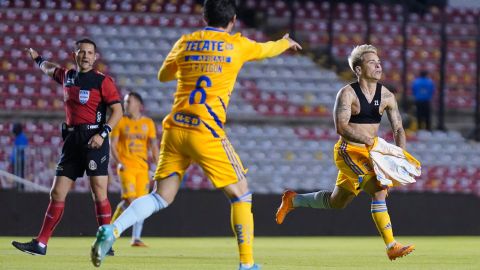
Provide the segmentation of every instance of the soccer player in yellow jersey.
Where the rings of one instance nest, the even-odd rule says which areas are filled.
[[[337,132],[341,136],[334,148],[334,159],[339,172],[333,192],[325,191],[303,194],[299,194],[289,190],[283,193],[282,202],[276,214],[276,220],[278,224],[283,223],[286,215],[292,210],[298,207],[306,207],[324,209],[341,209],[347,206],[358,194],[362,189],[372,197],[371,214],[377,228],[387,248],[387,256],[391,260],[407,255],[414,250],[414,245],[405,246],[395,241],[386,203],[388,187],[381,186],[377,180],[368,151],[374,143],[374,138],[378,136],[378,132],[382,115],[386,113],[390,122],[394,136],[396,145],[402,148],[406,148],[406,138],[396,100],[394,95],[384,86],[379,83],[382,75],[382,66],[375,47],[371,45],[361,45],[353,49],[348,60],[350,67],[357,77],[357,81],[340,89],[337,96],[334,111],[334,120]]]
[[[110,137],[111,143],[111,155],[113,160],[117,165],[117,171],[122,187],[122,200],[118,205],[111,221],[114,222],[127,207],[137,198],[148,194],[149,190],[149,179],[148,150],[152,153],[155,163],[158,161],[158,148],[155,125],[152,119],[142,115],[143,98],[137,93],[133,91],[124,96],[124,106],[125,114],[113,130]],[[147,246],[140,239],[143,226],[143,220],[134,223],[132,230],[132,241],[131,245],[135,247],[143,247]]]
[[[258,43],[248,39],[239,34],[230,34],[236,20],[236,6],[234,0],[206,0],[204,4],[204,19],[209,27],[182,36],[176,43],[159,70],[158,79],[162,82],[177,80],[178,84],[171,113],[167,115],[163,122],[163,134],[160,149],[159,163],[154,178],[157,182],[157,191],[134,201],[113,224],[100,227],[97,233],[97,238],[92,247],[91,260],[98,267],[105,256],[105,252],[122,232],[139,220],[144,219],[172,203],[176,195],[185,171],[192,161],[199,164],[215,187],[224,191],[231,201],[231,225],[237,240],[240,257],[240,269],[259,269],[253,258],[253,235],[252,194],[249,190],[245,175],[246,171],[226,135],[224,129],[227,108],[237,75],[245,62],[277,56],[288,49],[301,49],[300,45],[286,35],[278,41],[262,43]]]

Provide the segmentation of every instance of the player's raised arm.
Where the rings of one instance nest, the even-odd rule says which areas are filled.
[[[336,130],[339,135],[348,140],[352,142],[361,143],[365,144],[369,146],[373,145],[374,138],[368,137],[355,131],[349,124],[349,122],[351,115],[351,108],[353,100],[355,97],[352,89],[348,86],[339,91],[336,98],[334,109],[334,121]]]
[[[28,49],[25,49],[29,54],[32,60],[34,60],[36,63],[45,74],[51,77],[53,77],[53,76],[55,69],[60,67],[59,65],[51,62],[47,61],[40,56],[37,51],[31,48],[26,48]]]
[[[386,88],[384,86],[382,89],[382,100],[387,101],[387,105],[385,109],[387,115],[390,122],[396,145],[404,149],[406,148],[406,137],[402,122],[401,116],[399,111],[397,102],[394,95]]]
[[[290,38],[288,33],[283,36],[283,38],[276,41],[271,41],[263,43],[259,42],[252,41],[245,38],[246,42],[245,48],[247,53],[245,53],[245,61],[260,60],[265,58],[269,58],[277,56],[284,52],[290,48],[296,51],[303,48],[294,40]]]

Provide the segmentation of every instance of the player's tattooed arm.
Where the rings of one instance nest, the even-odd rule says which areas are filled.
[[[344,87],[346,88],[341,89],[337,95],[334,108],[334,121],[337,133],[344,138],[352,142],[361,143],[365,144],[369,146],[373,145],[374,138],[369,137],[364,135],[357,132],[349,125],[349,121],[351,117],[351,108],[354,97],[352,90],[348,87]]]
[[[43,72],[47,75],[51,77],[53,76],[55,69],[59,67],[60,66],[56,64],[45,60],[39,56],[38,52],[35,50],[31,48],[26,49],[33,61],[35,61],[39,66],[42,71]]]
[[[406,148],[406,139],[405,130],[404,130],[401,117],[395,97],[388,89],[384,88],[382,91],[382,100],[384,100],[388,103],[385,109],[387,113],[388,118],[390,122],[396,145],[404,149]]]

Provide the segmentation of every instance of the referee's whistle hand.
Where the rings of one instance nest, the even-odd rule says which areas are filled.
[[[102,145],[104,140],[99,134],[95,134],[95,135],[91,137],[88,143],[88,148],[95,149],[99,149]]]

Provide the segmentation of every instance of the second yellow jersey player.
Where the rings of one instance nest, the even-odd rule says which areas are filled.
[[[118,205],[112,219],[113,222],[132,201],[139,197],[148,194],[150,185],[148,157],[149,150],[151,151],[154,161],[157,161],[158,153],[157,139],[155,125],[152,119],[142,115],[141,110],[143,103],[142,97],[137,92],[131,92],[124,97],[124,106],[126,113],[113,130],[111,134],[111,144],[112,160],[117,163],[117,171],[120,181],[122,189],[122,200]],[[133,226],[132,233],[132,246],[146,246],[140,239],[143,226],[143,222],[138,222]]]
[[[117,170],[121,180],[122,186],[122,199],[135,198],[147,194],[149,190],[149,182],[148,173],[149,169],[148,158],[149,140],[156,140],[156,135],[155,126],[153,120],[142,115],[139,119],[133,119],[125,115],[111,134],[112,138],[118,138],[118,142],[116,146],[116,150],[118,154],[119,162],[121,165]]]

